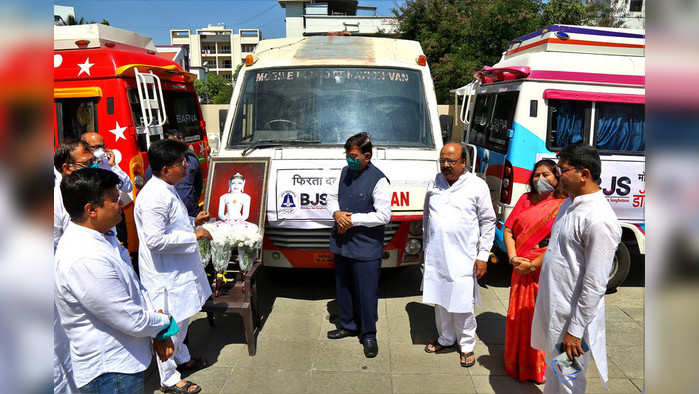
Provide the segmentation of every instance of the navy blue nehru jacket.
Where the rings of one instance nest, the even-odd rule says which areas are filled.
[[[349,170],[347,166],[342,169],[338,191],[338,202],[341,211],[353,213],[366,213],[375,212],[374,206],[373,191],[378,181],[386,176],[370,162],[362,172]],[[381,259],[383,252],[383,243],[385,226],[368,227],[364,226],[357,226],[350,228],[345,234],[339,234],[335,224],[330,237],[330,252],[351,259],[363,261]]]

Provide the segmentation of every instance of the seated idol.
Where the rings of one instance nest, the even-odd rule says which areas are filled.
[[[236,222],[245,221],[248,219],[250,210],[251,198],[248,194],[244,193],[245,177],[239,173],[235,173],[229,180],[229,185],[228,192],[220,197],[219,202],[219,210],[218,215],[221,220],[228,222]]]

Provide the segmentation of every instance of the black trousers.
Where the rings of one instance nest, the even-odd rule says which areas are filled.
[[[361,338],[376,338],[376,322],[378,318],[377,308],[378,304],[378,287],[381,263],[381,259],[363,261],[351,259],[338,255],[334,255],[334,262],[336,270],[336,292],[339,314],[339,326],[347,330],[359,331]]]

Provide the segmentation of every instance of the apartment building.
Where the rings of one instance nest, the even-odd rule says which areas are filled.
[[[170,29],[170,41],[172,46],[186,46],[189,58],[189,71],[198,74],[200,79],[204,79],[206,73],[216,73],[231,81],[236,68],[239,64],[243,63],[246,56],[253,52],[258,43],[262,40],[261,29],[241,29],[237,31],[227,28],[222,24],[209,25],[205,28],[197,29],[194,34],[188,29]]]
[[[397,18],[390,16],[376,16],[376,7],[359,5],[357,0],[278,0],[281,7],[285,9],[286,37],[297,37],[334,32],[347,32],[355,34],[368,34],[385,33],[389,34],[397,32],[398,25]]]
[[[582,4],[587,5],[593,3],[599,3],[601,2],[612,8],[613,11],[617,18],[623,21],[625,23],[620,27],[636,29],[645,29],[645,12],[646,0],[579,0]]]

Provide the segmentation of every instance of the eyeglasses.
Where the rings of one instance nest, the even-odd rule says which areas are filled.
[[[88,167],[92,165],[97,161],[96,158],[92,157],[84,161],[71,163],[70,166],[77,168],[83,168]]]
[[[454,165],[460,161],[461,160],[456,159],[452,159],[440,158],[439,161],[440,164],[444,164],[447,163],[453,166]]]
[[[566,168],[556,165],[555,168],[556,173],[559,177],[563,174],[569,171],[574,169],[574,167]]]
[[[184,168],[186,168],[188,164],[187,160],[185,159],[181,160],[183,161],[179,161],[172,164],[171,166],[178,166],[178,165]]]

